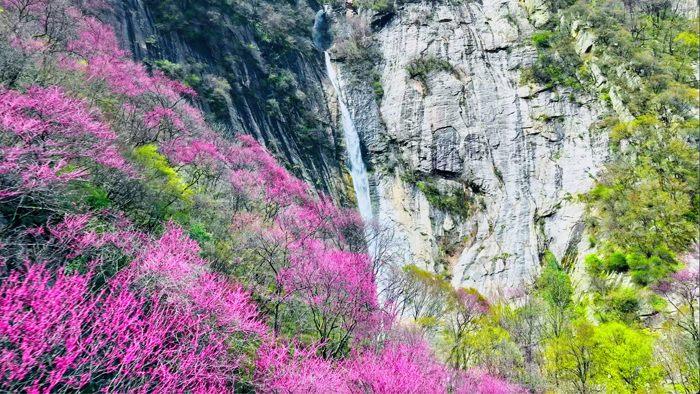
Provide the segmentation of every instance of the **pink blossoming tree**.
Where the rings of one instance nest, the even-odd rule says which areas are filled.
[[[7,178],[7,185],[0,190],[0,197],[16,195],[31,190],[48,187],[54,184],[84,178],[95,163],[127,173],[131,170],[121,155],[116,144],[116,136],[83,101],[69,97],[62,89],[56,87],[50,88],[31,87],[26,93],[8,90],[0,91],[0,132],[3,136],[4,143],[0,148],[0,175]]]

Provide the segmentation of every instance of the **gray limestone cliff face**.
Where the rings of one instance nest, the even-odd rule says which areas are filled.
[[[320,191],[329,194],[339,201],[347,201],[348,197],[345,171],[343,165],[342,133],[331,121],[324,84],[326,79],[322,53],[313,46],[311,30],[314,22],[314,9],[321,7],[312,0],[296,2],[294,7],[259,0],[257,15],[268,16],[272,22],[289,29],[275,41],[269,38],[273,29],[264,27],[264,21],[218,10],[214,2],[202,1],[186,5],[176,2],[169,2],[171,8],[158,10],[167,3],[154,0],[113,1],[109,18],[125,48],[130,50],[135,58],[153,66],[164,61],[178,73],[177,77],[190,78],[199,94],[196,102],[214,122],[223,125],[224,133],[247,133],[259,140],[293,172]],[[298,21],[280,21],[291,9]],[[295,30],[297,25],[306,29]]]
[[[536,54],[528,39],[534,28],[525,8],[516,0],[497,0],[456,4],[412,3],[399,6],[375,33],[375,40],[384,59],[378,67],[384,94],[379,104],[367,87],[345,82],[343,89],[371,163],[374,207],[381,226],[392,228],[401,260],[439,270],[443,264],[452,276],[454,285],[474,287],[492,296],[501,293],[507,296],[538,272],[542,253],[549,249],[559,258],[571,262],[580,261],[588,246],[583,221],[583,206],[576,201],[576,196],[589,190],[607,155],[607,136],[590,128],[605,111],[595,100],[560,91],[520,85],[520,71],[531,64]],[[437,209],[410,179],[429,179],[441,189],[464,187],[473,197],[469,215],[463,217]],[[451,66],[432,70],[421,80],[411,79],[406,67],[418,59],[445,59]],[[348,82],[348,69],[339,62]]]

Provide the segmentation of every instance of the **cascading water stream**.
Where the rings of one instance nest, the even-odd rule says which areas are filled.
[[[351,175],[356,196],[358,208],[361,216],[366,225],[371,225],[373,217],[368,176],[365,164],[362,157],[360,139],[349,111],[342,97],[337,75],[328,52],[324,51],[327,74],[333,86],[336,93],[341,114],[341,119],[346,147],[350,163]],[[370,255],[374,254],[371,231],[368,226],[365,234],[368,244]]]

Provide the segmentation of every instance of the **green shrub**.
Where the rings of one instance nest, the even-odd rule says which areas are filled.
[[[194,192],[189,188],[189,186],[181,176],[176,169],[171,166],[167,158],[159,152],[156,144],[147,144],[134,149],[134,160],[141,165],[149,176],[152,185],[156,188],[185,202],[190,202]]]
[[[468,217],[470,210],[472,199],[462,187],[455,188],[451,190],[444,192],[439,189],[432,179],[427,179],[415,182],[416,187],[424,194],[431,206],[446,212],[463,218]]]
[[[207,231],[206,226],[200,223],[195,223],[190,226],[189,232],[189,236],[196,241],[201,245],[209,241],[213,238],[212,234]]]
[[[372,84],[373,92],[375,96],[375,98],[379,101],[383,98],[384,92],[383,87],[380,81],[374,81]]]
[[[112,204],[108,196],[108,192],[103,188],[92,183],[87,183],[82,186],[82,192],[84,196],[84,202],[90,207],[95,210],[98,210],[107,208]]]
[[[605,266],[603,261],[598,256],[594,254],[590,254],[585,257],[585,261],[584,263],[586,268],[590,275],[595,276],[599,276],[605,272]]]
[[[392,11],[394,7],[392,0],[360,0],[356,2],[357,7],[361,9],[368,9],[380,13],[386,13]]]
[[[383,99],[384,91],[383,86],[381,80],[381,76],[378,72],[374,72],[372,75],[372,86],[373,92],[377,101],[381,101],[382,97]]]
[[[581,68],[582,62],[579,56],[575,51],[570,41],[556,42],[551,50],[540,52],[534,64],[531,69],[530,74],[535,82],[543,85],[552,86],[564,86],[579,89],[582,87],[576,72]]]
[[[449,61],[432,56],[426,56],[428,57],[418,58],[413,60],[406,66],[406,70],[408,73],[410,78],[418,80],[422,82],[424,86],[427,86],[427,76],[432,73],[441,71],[448,72],[454,72],[454,66]]]
[[[539,31],[532,34],[531,38],[534,45],[539,48],[550,48],[550,41],[554,33],[551,31]]]
[[[585,264],[588,271],[591,275],[599,277],[603,274],[612,272],[621,273],[628,273],[635,284],[642,286],[646,286],[656,282],[665,277],[676,269],[678,265],[672,253],[664,249],[660,249],[655,251],[653,255],[648,257],[638,253],[634,253],[624,254],[620,252],[614,252],[603,259],[594,254],[588,255],[585,260]]]
[[[169,77],[177,79],[182,79],[183,66],[180,64],[172,62],[166,59],[160,59],[153,62],[153,65]]]
[[[627,260],[629,264],[631,276],[634,283],[644,286],[654,283],[665,277],[674,270],[677,266],[675,259],[669,254],[661,253],[648,257],[635,253],[627,256]]]
[[[629,271],[629,266],[627,262],[626,256],[621,253],[617,252],[612,254],[606,259],[605,266],[606,271],[612,272],[616,272],[620,273]]]
[[[191,73],[187,75],[186,75],[183,81],[185,84],[195,89],[199,88],[202,82],[202,78],[199,75]]]
[[[560,311],[564,310],[571,306],[574,289],[568,274],[558,262],[555,257],[550,251],[546,251],[543,260],[543,270],[537,282],[537,289],[544,300],[551,306]]]
[[[641,302],[638,293],[634,288],[628,287],[619,287],[606,295],[603,301],[606,320],[617,320],[629,323],[631,323],[637,320]]]

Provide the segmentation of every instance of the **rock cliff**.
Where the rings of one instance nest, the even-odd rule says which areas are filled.
[[[588,243],[583,222],[583,205],[577,202],[576,195],[588,190],[607,155],[607,136],[592,127],[604,112],[595,99],[535,86],[521,86],[520,73],[536,56],[529,38],[535,27],[545,17],[536,1],[524,8],[517,0],[502,0],[481,2],[447,3],[422,2],[403,4],[386,15],[362,14],[364,20],[375,25],[374,37],[383,59],[377,67],[384,93],[378,104],[366,84],[353,83],[352,71],[338,59],[352,113],[371,165],[374,207],[381,226],[393,229],[404,261],[416,263],[451,275],[454,285],[474,287],[493,296],[501,292],[507,296],[538,271],[541,254],[548,249],[568,264],[579,261]],[[469,214],[457,214],[439,200],[450,198],[456,189],[469,198]],[[343,24],[344,15],[338,15],[336,23]]]

